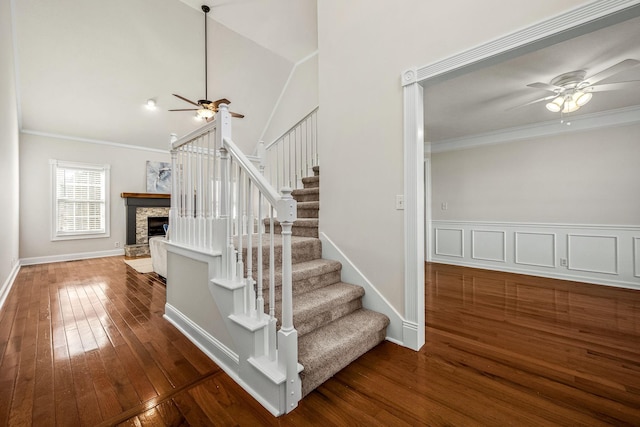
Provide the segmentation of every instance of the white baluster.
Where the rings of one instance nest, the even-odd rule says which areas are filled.
[[[196,213],[195,216],[195,245],[200,248],[204,248],[204,226],[203,203],[204,199],[203,170],[204,153],[203,152],[203,143],[204,137],[198,139],[195,147],[196,165],[196,187],[194,191]]]
[[[257,253],[257,290],[256,311],[258,320],[262,320],[264,316],[263,280],[263,255],[262,251],[263,239],[263,196],[259,191],[258,198],[258,227],[257,232],[258,236]]]
[[[247,253],[246,257],[247,271],[247,278],[246,283],[249,307],[248,305],[249,311],[254,318],[256,315],[256,296],[254,288],[253,271],[253,238],[252,240],[253,232],[253,193],[252,191],[253,187],[249,179],[247,181],[247,228]]]
[[[272,205],[270,208],[270,217],[269,236],[270,240],[269,263],[269,345],[269,356],[270,360],[275,361],[276,359],[276,327],[277,321],[275,317],[275,258],[274,241],[275,237],[274,228],[274,210]]]

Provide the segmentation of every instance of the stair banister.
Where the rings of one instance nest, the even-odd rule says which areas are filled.
[[[289,410],[296,407],[301,396],[298,372],[298,336],[293,324],[292,270],[291,251],[291,228],[297,216],[297,205],[291,194],[291,189],[287,187],[282,189],[282,196],[278,195],[266,179],[233,142],[230,138],[223,138],[223,147],[229,154],[259,191],[276,210],[278,220],[281,224],[282,230],[282,304],[281,327],[278,333],[278,365],[280,369],[286,376],[286,405]],[[274,291],[273,287],[270,291],[270,298]]]
[[[220,104],[215,119],[186,136],[172,141],[171,147],[172,171],[172,194],[170,216],[172,232],[170,239],[172,244],[213,256],[221,256],[218,268],[209,280],[233,293],[233,303],[224,318],[245,329],[240,335],[252,334],[251,345],[238,344],[238,354],[242,370],[260,369],[283,390],[285,413],[295,408],[301,397],[298,357],[298,335],[293,323],[291,236],[293,223],[296,219],[297,206],[289,188],[283,188],[280,195],[255,165],[236,145],[231,138],[231,117],[226,104]],[[282,255],[282,305],[280,330],[276,329],[274,261],[274,223],[276,218],[281,223]],[[269,261],[269,314],[265,313],[265,301],[262,293],[263,279],[262,267]],[[264,216],[269,216],[269,259],[263,259]],[[257,233],[258,248],[254,248],[253,232]],[[257,212],[257,231],[254,217]],[[256,274],[260,283],[256,285]]]
[[[267,175],[271,184],[278,188],[285,186],[300,188],[302,178],[309,176],[313,166],[318,166],[317,121],[318,107],[316,107],[294,125],[271,142],[265,146],[261,141],[256,148],[256,152],[267,164]]]

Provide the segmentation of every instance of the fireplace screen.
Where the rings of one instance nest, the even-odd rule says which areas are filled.
[[[149,237],[165,235],[164,225],[168,225],[168,217],[148,217],[147,219],[148,231],[147,235]]]

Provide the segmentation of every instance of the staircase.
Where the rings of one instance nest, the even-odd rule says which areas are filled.
[[[277,416],[294,410],[302,398],[385,338],[389,319],[384,315],[362,308],[364,288],[341,281],[342,264],[322,258],[322,243],[318,237],[320,168],[314,168],[314,176],[302,179],[304,188],[292,191],[286,187],[278,190],[231,139],[231,115],[226,104],[221,104],[214,120],[182,138],[171,140],[172,171],[172,190],[170,216],[171,237],[168,243],[167,301],[165,305],[165,317],[209,355],[217,364],[273,414]],[[289,163],[276,157],[275,166],[289,164],[290,176],[275,174],[284,182],[297,182],[296,173],[317,161],[317,140],[314,135],[297,153],[304,154],[305,159],[289,157]],[[304,119],[299,126],[312,130]],[[261,169],[268,153],[260,158]],[[263,220],[267,227],[255,227]]]
[[[349,364],[385,339],[389,319],[385,315],[362,308],[363,287],[341,282],[341,263],[321,258],[322,248],[318,233],[319,201],[319,167],[315,166],[313,177],[302,178],[304,189],[294,190],[292,194],[297,202],[297,218],[292,228],[293,319],[298,335],[298,361],[305,367],[300,375],[302,382],[302,397],[306,395]],[[275,272],[276,279],[275,288],[276,312],[280,312],[281,286],[281,275],[278,267]],[[275,233],[280,233],[280,225],[274,220]],[[269,227],[269,219],[265,219],[265,225]],[[268,302],[268,290],[264,298]]]

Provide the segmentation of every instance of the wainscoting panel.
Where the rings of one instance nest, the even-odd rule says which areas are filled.
[[[506,262],[506,234],[504,231],[486,230],[471,230],[471,257],[474,259],[490,261]]]
[[[526,274],[636,289],[640,289],[640,226],[514,223],[508,222],[484,222],[435,220],[431,222],[433,241],[429,249],[429,260],[435,262]]]
[[[515,240],[515,263],[520,264],[534,266],[555,268],[556,236],[554,233],[524,232],[519,232],[514,232]]]
[[[582,235],[570,234],[567,237],[568,261],[568,268],[572,270],[577,270],[595,273],[618,274],[618,240],[616,236]]]
[[[435,228],[435,253],[438,255],[461,258],[464,257],[464,229],[448,228]]]

